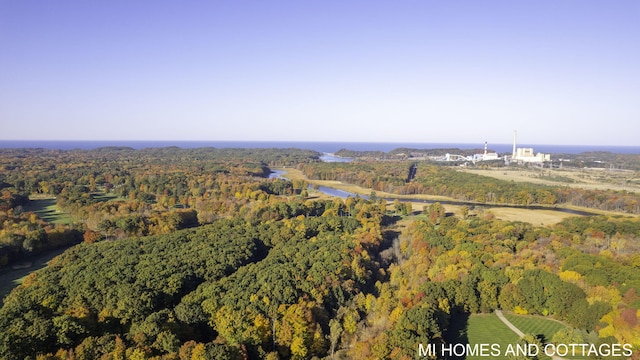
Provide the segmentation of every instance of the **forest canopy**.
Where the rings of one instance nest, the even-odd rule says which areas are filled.
[[[560,321],[563,329],[546,341],[600,344],[632,344],[636,357],[640,348],[640,219],[629,215],[573,216],[549,226],[497,219],[488,211],[454,214],[437,202],[415,211],[408,204],[371,197],[334,198],[314,192],[307,181],[269,178],[272,167],[297,166],[311,179],[337,180],[381,191],[402,194],[428,193],[475,201],[524,204],[569,203],[593,197],[593,207],[608,207],[616,195],[625,205],[629,194],[580,192],[568,201],[566,188],[504,182],[457,172],[450,168],[422,164],[414,180],[407,180],[408,162],[320,163],[316,152],[300,150],[190,149],[153,149],[106,148],[89,151],[1,150],[0,261],[5,265],[29,260],[33,255],[54,248],[69,248],[43,269],[30,274],[4,299],[0,314],[0,359],[308,359],[315,358],[414,359],[418,344],[447,344],[465,342],[469,318],[501,309],[512,314],[534,315]],[[55,210],[38,209],[43,200]]]

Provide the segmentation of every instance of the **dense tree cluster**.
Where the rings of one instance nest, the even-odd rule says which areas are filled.
[[[457,343],[464,340],[464,327],[459,322],[474,313],[487,313],[499,308],[521,314],[536,314],[550,316],[567,323],[581,336],[578,342],[603,341],[632,344],[639,349],[640,326],[637,321],[640,305],[639,258],[637,254],[639,220],[601,217],[571,218],[551,228],[536,228],[526,223],[508,222],[479,217],[464,219],[428,215],[439,213],[437,205],[429,209],[425,219],[413,222],[399,247],[402,251],[399,264],[390,266],[390,281],[377,283],[377,295],[361,308],[363,319],[350,355],[368,358],[410,359],[415,356],[415,343]],[[592,242],[590,232],[610,228],[611,222],[618,225],[614,235],[603,236],[625,240],[625,250],[616,255]]]
[[[0,183],[0,211],[5,212],[9,210],[17,207],[26,205],[28,202],[28,195],[23,192],[17,191],[11,184],[5,183]]]
[[[238,213],[240,208],[252,200],[268,200],[271,195],[289,195],[295,192],[291,182],[265,179],[270,171],[269,166],[284,166],[318,160],[318,152],[292,149],[189,149],[169,148],[136,150],[128,148],[111,147],[87,151],[81,150],[66,151],[35,149],[0,149],[0,251],[0,265],[20,260],[38,252],[61,246],[67,246],[82,240],[93,242],[102,239],[113,239],[133,236],[165,234]],[[29,198],[30,194],[39,198],[55,197],[58,209],[70,214],[73,224],[56,227],[43,221],[36,214],[24,211],[31,208]],[[298,184],[298,191],[307,184]]]
[[[239,267],[262,256],[259,240],[244,222],[220,221],[214,225],[196,230],[149,238],[132,238],[116,242],[105,242],[74,247],[53,261],[48,268],[31,276],[5,300],[0,321],[0,352],[3,358],[20,358],[37,353],[55,352],[58,347],[75,346],[107,336],[115,347],[113,334],[125,334],[128,328],[134,335],[152,319],[170,321],[167,310],[179,303],[182,296],[191,291],[204,281],[218,279],[233,272]]]
[[[384,207],[359,200],[352,204],[354,216],[337,216],[338,208],[347,206],[338,201],[295,201],[266,204],[263,210],[243,217],[215,221],[212,225],[155,236],[139,237],[76,246],[57,258],[44,270],[30,275],[23,284],[7,297],[0,312],[0,357],[16,359],[48,353],[60,357],[72,354],[88,359],[121,354],[183,358],[181,354],[202,351],[226,358],[239,354],[279,354],[286,357],[303,358],[327,353],[326,335],[330,332],[328,322],[346,302],[369,287],[379,266],[369,253],[377,253],[381,238],[379,227]]]

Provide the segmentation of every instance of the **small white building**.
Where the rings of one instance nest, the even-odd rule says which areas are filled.
[[[485,161],[498,160],[499,158],[498,154],[494,152],[489,154],[488,149],[488,144],[485,140],[484,148],[484,152],[480,154],[476,154],[472,156],[472,161],[476,162],[477,161]]]
[[[494,153],[486,153],[482,155],[482,160],[484,161],[499,160],[499,157],[497,153],[493,152]]]

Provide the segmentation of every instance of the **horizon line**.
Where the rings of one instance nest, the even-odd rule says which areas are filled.
[[[211,140],[191,139],[189,140],[181,139],[86,139],[0,139],[0,149],[2,142],[12,142],[16,143],[23,142],[78,142],[89,143],[93,142],[128,143],[165,143],[178,142],[201,143],[213,143],[217,142],[222,143],[245,142],[250,143],[343,143],[372,144],[434,144],[471,145],[484,147],[485,142],[445,141],[430,141],[422,140],[418,141],[406,140],[385,141],[375,140],[273,140],[239,139],[231,140],[227,139],[223,140]],[[586,146],[609,147],[617,147],[640,148],[640,145],[612,144],[576,143],[565,144],[559,143],[548,143],[522,142],[517,145],[526,145],[549,146]],[[490,145],[506,145],[513,146],[511,142],[486,142]]]

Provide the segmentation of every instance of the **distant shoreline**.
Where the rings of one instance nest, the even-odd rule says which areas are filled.
[[[139,141],[127,140],[123,141],[111,140],[92,141],[64,140],[0,140],[0,148],[41,148],[55,150],[89,150],[104,147],[116,146],[121,147],[129,147],[134,149],[176,147],[187,149],[207,147],[224,148],[294,148],[314,150],[323,153],[334,153],[342,149],[357,151],[378,151],[387,152],[400,148],[423,149],[443,149],[447,148],[472,149],[483,149],[485,143],[443,143],[387,142],[325,142],[303,141],[169,141]],[[587,152],[608,152],[620,154],[640,154],[640,146],[590,145],[576,145],[518,144],[518,147],[533,148],[535,152],[558,154],[577,154]],[[500,153],[511,153],[513,144],[489,144],[487,149]]]

